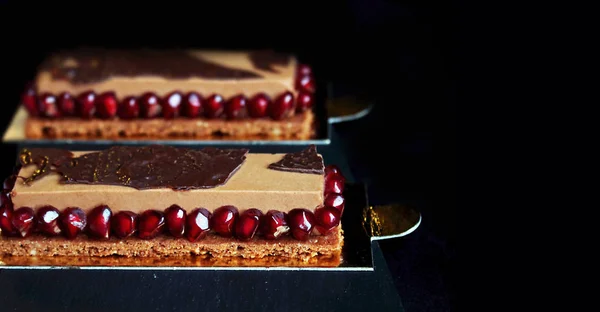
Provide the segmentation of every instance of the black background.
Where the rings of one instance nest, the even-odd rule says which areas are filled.
[[[461,54],[458,27],[459,12],[454,2],[360,0],[342,2],[281,2],[277,5],[263,5],[253,1],[243,4],[220,1],[218,5],[210,2],[145,4],[80,2],[68,3],[53,2],[36,10],[26,7],[38,4],[2,2],[0,17],[3,32],[2,65],[3,100],[0,121],[5,129],[15,107],[24,83],[32,78],[37,64],[49,51],[83,44],[112,47],[145,47],[254,48],[272,48],[295,53],[319,70],[319,79],[331,80],[343,93],[366,94],[376,102],[375,109],[364,119],[335,126],[343,138],[355,178],[368,184],[372,204],[399,201],[417,205],[423,214],[423,224],[416,232],[406,237],[383,242],[382,247],[407,311],[454,311],[456,304],[456,254],[454,120],[455,97],[460,69],[458,61]],[[14,150],[3,147],[2,153],[13,157]]]

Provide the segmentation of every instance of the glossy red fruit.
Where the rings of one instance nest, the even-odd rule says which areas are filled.
[[[205,117],[210,118],[216,118],[221,116],[224,111],[224,101],[223,97],[217,94],[212,94],[209,98],[208,97],[204,103],[204,113]]]
[[[310,93],[314,93],[316,89],[315,84],[314,77],[311,75],[301,75],[303,76],[299,76],[299,78],[297,82],[297,88],[301,91],[307,92]]]
[[[100,205],[91,210],[88,214],[87,219],[87,233],[93,237],[103,239],[108,239],[110,234],[110,222],[112,215],[112,211],[108,206],[104,205]]]
[[[297,72],[298,76],[312,75],[313,73],[312,69],[309,65],[303,64],[299,64],[298,67]]]
[[[48,235],[53,236],[59,235],[61,232],[59,225],[59,219],[60,213],[58,209],[52,206],[44,206],[38,209],[36,215],[37,225],[37,229],[41,232]]]
[[[76,113],[76,102],[72,95],[71,94],[67,92],[62,92],[58,97],[58,106],[62,116],[74,116]]]
[[[258,93],[252,97],[249,101],[248,106],[248,113],[250,117],[255,118],[261,118],[267,116],[268,112],[268,109],[271,104],[271,100],[269,96],[264,93]]]
[[[82,209],[75,207],[66,208],[60,215],[58,222],[63,235],[69,239],[73,239],[81,232],[86,228],[87,224],[87,217],[85,213]]]
[[[58,102],[57,97],[53,95],[48,93],[43,93],[39,98],[39,109],[40,115],[49,118],[57,118],[61,116],[60,110],[58,106]]]
[[[166,220],[166,224],[168,232],[174,237],[179,238],[184,236],[186,220],[186,211],[178,205],[172,205],[166,209],[164,215]]]
[[[337,174],[342,175],[341,171],[338,166],[331,164],[332,165],[327,165],[324,169],[325,176],[327,176],[331,174]]]
[[[288,211],[288,223],[293,237],[298,240],[304,241],[308,240],[310,235],[313,230],[315,223],[315,219],[314,214],[310,211],[306,209],[300,208],[296,208]]]
[[[16,232],[12,224],[13,205],[9,198],[2,193],[3,198],[0,207],[0,228],[2,235],[7,236],[12,236],[16,234]]]
[[[238,218],[239,214],[238,210],[235,206],[227,205],[218,208],[214,211],[212,216],[210,226],[215,232],[224,237],[232,237],[235,228],[235,224]]]
[[[325,197],[324,201],[324,205],[327,207],[335,208],[337,210],[342,214],[345,206],[345,200],[343,196],[343,195],[336,193],[328,193]]]
[[[313,107],[314,103],[314,94],[306,92],[301,91],[298,96],[298,98],[296,104],[296,112],[303,112],[309,110]]]
[[[187,215],[186,221],[186,231],[185,233],[187,238],[191,243],[204,238],[210,230],[210,226],[211,214],[207,209],[203,208],[196,208]]]
[[[325,194],[334,193],[342,194],[344,189],[345,182],[345,178],[343,176],[334,174],[331,174],[325,177],[325,187],[324,185],[325,190],[324,192]]]
[[[285,92],[277,97],[272,103],[269,109],[269,114],[272,119],[276,120],[280,120],[289,116],[292,111],[294,107],[294,95],[290,92]]]
[[[316,210],[314,215],[316,222],[315,227],[321,235],[325,235],[329,233],[336,227],[339,225],[341,217],[340,211],[334,208],[328,207],[321,207]]]
[[[77,113],[80,117],[84,119],[88,119],[92,118],[95,114],[96,109],[95,104],[96,94],[92,91],[86,91],[77,96],[76,101]]]
[[[18,209],[13,211],[11,219],[11,222],[14,229],[21,237],[26,237],[31,234],[34,228],[35,222],[35,215],[33,209],[29,207],[22,207]]]
[[[21,101],[23,105],[27,111],[30,116],[38,116],[39,114],[39,106],[37,94],[33,84],[28,84],[25,89],[25,90],[21,96]]]
[[[290,229],[287,222],[285,213],[275,210],[269,210],[261,219],[259,230],[260,234],[266,239],[273,240],[289,232]]]
[[[125,238],[130,236],[134,234],[137,229],[138,225],[137,218],[137,214],[131,211],[120,211],[111,217],[111,228],[112,234],[119,238]]]
[[[247,105],[248,101],[245,96],[241,95],[237,95],[226,102],[224,110],[227,118],[230,119],[242,119],[248,116]]]
[[[204,99],[201,95],[195,92],[188,92],[184,97],[181,109],[182,111],[182,115],[190,118],[194,118],[200,116],[204,113],[203,106]]]
[[[8,205],[12,205],[12,202],[10,198],[10,193],[5,190],[4,189],[1,193],[0,191],[0,206]]]
[[[164,215],[161,211],[155,210],[147,210],[138,216],[138,237],[144,239],[150,239],[155,237],[162,232],[165,224],[165,220]]]
[[[123,99],[118,107],[117,116],[122,119],[134,119],[139,116],[140,108],[139,103],[137,98],[133,96],[128,96]]]
[[[152,118],[156,117],[160,115],[162,110],[161,100],[154,93],[148,92],[142,95],[138,101],[140,106],[140,116],[144,118]]]
[[[235,226],[235,234],[238,239],[243,240],[248,240],[252,239],[257,232],[260,222],[260,217],[262,216],[262,212],[257,209],[253,208],[245,211],[240,215],[238,220]]]
[[[96,104],[96,115],[101,118],[106,119],[110,119],[115,117],[117,113],[118,106],[118,102],[116,96],[114,92],[106,92],[99,95],[96,99],[95,106]]]
[[[178,117],[180,114],[180,110],[182,106],[183,100],[183,96],[181,92],[175,91],[165,96],[162,102],[162,114],[165,119],[172,119]]]

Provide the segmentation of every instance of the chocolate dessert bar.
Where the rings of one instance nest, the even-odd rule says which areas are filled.
[[[259,259],[271,257],[281,257],[306,262],[316,257],[339,259],[344,241],[340,221],[345,205],[343,194],[345,179],[336,165],[325,165],[314,144],[299,152],[284,154],[249,153],[248,149],[221,149],[210,147],[199,149],[182,148],[160,145],[142,146],[114,146],[101,151],[77,152],[54,148],[34,148],[22,150],[16,172],[4,182],[0,212],[0,256],[98,256],[151,257],[199,255],[216,259],[231,257]]]
[[[80,49],[55,53],[41,64],[34,82],[24,92],[21,101],[28,114],[25,130],[27,138],[106,139],[295,139],[305,140],[312,138],[315,132],[315,117],[312,109],[315,101],[315,82],[312,70],[309,66],[299,63],[293,55],[268,51],[235,52],[191,50],[118,50]]]

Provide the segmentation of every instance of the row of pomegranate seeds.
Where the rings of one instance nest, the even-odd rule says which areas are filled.
[[[314,94],[306,92],[300,92],[296,100],[291,92],[285,92],[273,100],[267,95],[263,93],[259,93],[248,99],[243,95],[237,95],[226,101],[221,95],[214,94],[206,98],[195,92],[183,93],[176,90],[162,98],[153,93],[148,92],[139,97],[129,96],[119,102],[114,92],[107,92],[97,95],[91,90],[74,97],[66,91],[57,96],[49,93],[45,93],[38,96],[33,88],[28,88],[22,98],[22,103],[30,115],[48,118],[57,118],[65,116],[78,116],[84,119],[98,118],[107,119],[118,117],[122,119],[151,118],[162,117],[166,119],[171,119],[181,116],[190,118],[203,117],[211,119],[218,118],[236,119],[269,117],[275,120],[280,120],[291,116],[294,111],[299,113],[310,109],[314,104]]]
[[[324,190],[324,205],[328,207],[334,207],[341,211],[342,211],[345,204],[344,198],[342,194],[344,190],[345,182],[345,178],[338,167],[334,165],[329,165],[325,167]]]
[[[45,206],[35,211],[29,207],[22,207],[13,211],[12,204],[4,204],[0,210],[0,225],[3,235],[26,237],[35,232],[53,236],[62,234],[71,240],[83,232],[94,238],[107,239],[112,235],[122,239],[136,234],[140,239],[152,239],[163,232],[177,238],[185,237],[192,242],[203,239],[211,229],[222,237],[235,237],[241,240],[249,240],[258,234],[266,239],[273,240],[289,232],[297,240],[307,240],[315,227],[322,235],[326,234],[340,224],[341,211],[331,207],[320,207],[313,213],[309,210],[301,208],[294,209],[286,213],[270,209],[265,215],[258,209],[247,209],[241,215],[236,207],[229,205],[218,208],[211,214],[206,208],[195,208],[189,214],[177,205],[173,205],[162,212],[158,210],[147,210],[138,215],[130,211],[120,211],[113,215],[109,206],[101,205],[91,210],[87,215],[80,208],[70,207],[61,212],[53,206]]]
[[[300,64],[297,69],[296,74],[296,86],[295,84],[296,89],[311,94],[315,92],[316,86],[313,71],[311,67],[305,64]]]

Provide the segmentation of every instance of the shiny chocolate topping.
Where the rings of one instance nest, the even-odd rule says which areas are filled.
[[[278,74],[278,71],[272,67],[275,65],[282,66],[288,65],[291,59],[291,55],[284,53],[280,53],[269,50],[260,50],[256,51],[249,52],[249,57],[254,67],[261,70],[273,72]]]
[[[257,73],[243,69],[231,68],[199,58],[183,50],[114,50],[86,49],[58,53],[43,63],[40,69],[48,71],[52,74],[53,79],[66,80],[74,84],[84,84],[98,82],[117,76],[123,77],[150,76],[156,76],[171,79],[185,79],[195,77],[210,79],[238,79],[261,78],[262,76]]]
[[[230,177],[237,171],[245,160],[248,149],[220,149],[212,147],[207,147],[199,150],[159,145],[151,145],[143,147],[123,146],[114,146],[105,150],[90,153],[75,157],[70,156],[66,158],[56,149],[35,149],[25,150],[20,154],[23,165],[34,163],[38,166],[38,170],[46,173],[51,170],[57,172],[63,176],[61,183],[68,184],[95,184],[128,186],[138,189],[163,188],[170,188],[176,190],[183,190],[211,188],[225,184]],[[36,161],[22,161],[28,159],[51,159],[52,167],[48,166],[47,161],[42,168]],[[24,178],[26,183],[32,181],[40,175]],[[60,159],[53,163],[52,159]],[[56,154],[60,158],[53,158]]]
[[[317,154],[316,145],[311,145],[300,152],[286,154],[280,161],[273,163],[268,166],[269,169],[293,172],[315,174],[324,174],[324,165],[322,157]]]

